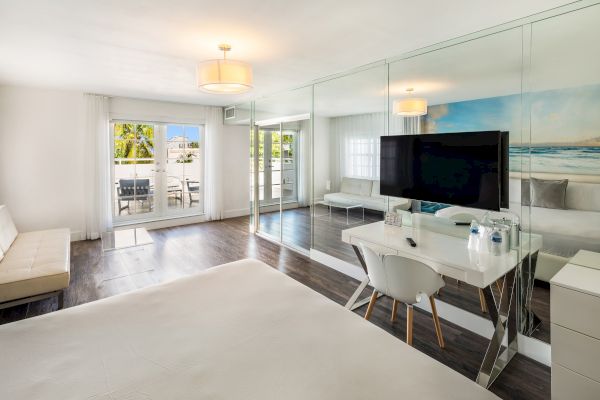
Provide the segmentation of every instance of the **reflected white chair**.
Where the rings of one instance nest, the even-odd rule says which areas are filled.
[[[392,321],[396,319],[398,302],[402,302],[407,305],[407,344],[412,345],[413,317],[413,305],[419,302],[424,294],[429,298],[435,330],[440,348],[444,348],[444,341],[433,295],[446,284],[442,277],[427,265],[418,261],[395,255],[386,255],[381,257],[368,247],[361,244],[370,282],[374,289],[364,319],[369,319],[380,293],[393,298]]]

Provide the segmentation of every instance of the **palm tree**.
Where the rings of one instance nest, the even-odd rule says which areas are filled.
[[[115,140],[115,158],[154,158],[154,129],[153,125],[137,124],[117,123],[114,128]],[[144,161],[137,163],[144,163]]]

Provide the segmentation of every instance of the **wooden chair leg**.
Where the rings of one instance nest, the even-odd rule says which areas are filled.
[[[391,319],[392,322],[396,321],[397,313],[397,309],[399,302],[399,301],[394,299],[393,302],[392,312]]]
[[[438,341],[439,346],[443,349],[445,346],[441,329],[441,327],[438,316],[434,297],[430,296],[429,298],[432,311],[432,315],[436,334]]]
[[[375,290],[374,290],[371,296],[366,313],[364,317],[367,321],[370,317],[376,302],[378,298],[378,292]]]
[[[487,304],[484,296],[483,289],[479,288],[478,289],[480,301],[481,310],[483,313],[487,313],[488,311]]]
[[[408,345],[412,346],[413,332],[413,306],[411,305],[407,305],[407,337],[406,341]]]

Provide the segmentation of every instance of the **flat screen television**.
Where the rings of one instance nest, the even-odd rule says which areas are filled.
[[[469,132],[434,134],[388,136],[381,136],[380,185],[380,194],[385,195],[498,211],[502,208],[508,208],[508,132],[493,131]]]

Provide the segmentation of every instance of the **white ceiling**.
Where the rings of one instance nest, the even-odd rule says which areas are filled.
[[[0,83],[79,90],[110,95],[215,105],[232,104],[299,85],[329,75],[568,3],[564,0],[490,0],[422,1],[392,0],[368,1],[360,0],[310,0],[300,1],[260,0],[255,1],[231,0],[227,2],[195,0],[45,0],[0,0]],[[255,90],[243,95],[213,95],[200,92],[195,85],[195,62],[221,56],[216,47],[219,42],[229,42],[233,47],[230,57],[250,62],[254,65]]]

